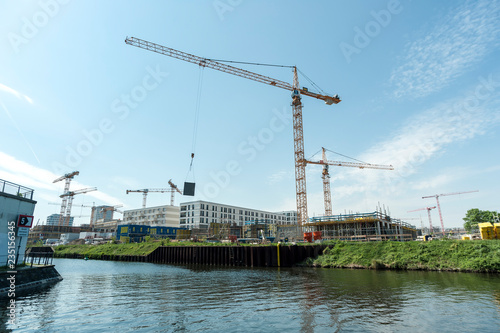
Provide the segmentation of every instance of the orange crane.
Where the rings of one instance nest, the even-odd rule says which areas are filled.
[[[414,212],[418,211],[427,210],[428,214],[429,223],[430,227],[430,232],[432,235],[433,231],[433,228],[432,223],[431,216],[430,212],[431,210],[436,208],[436,206],[432,206],[434,207],[427,207],[414,210],[408,211],[408,213],[410,212]]]
[[[330,182],[329,167],[330,165],[334,166],[353,167],[362,169],[366,168],[377,169],[390,170],[394,170],[393,165],[381,165],[365,163],[348,162],[336,161],[329,161],[326,156],[326,149],[322,146],[322,159],[319,161],[314,161],[306,160],[306,163],[311,164],[316,164],[323,165],[322,177],[323,181],[324,202],[325,210],[325,216],[333,216],[332,210],[331,197]]]
[[[307,207],[306,176],[305,171],[306,161],[304,155],[304,144],[301,95],[312,97],[322,100],[328,105],[336,104],[341,101],[338,95],[331,96],[312,92],[307,89],[299,86],[298,75],[298,70],[296,66],[292,66],[294,75],[292,84],[225,64],[210,59],[204,58],[133,37],[127,37],[124,43],[164,55],[196,64],[202,67],[206,67],[266,84],[284,89],[292,92],[293,127],[294,143],[296,197],[298,221],[299,227],[308,221]]]
[[[443,236],[445,236],[444,224],[440,207],[439,198],[441,196],[446,196],[462,194],[468,193],[479,192],[478,190],[473,190],[475,191],[458,192],[443,194],[439,194],[428,196],[426,196],[422,197],[422,199],[435,197],[437,202],[437,206],[439,214],[441,225]]]
[[[171,188],[171,206],[174,206],[174,195],[176,191],[182,195],[183,195],[183,192],[180,190],[178,188],[171,180],[167,181]]]
[[[65,184],[63,193],[65,193],[69,192],[70,184],[71,180],[75,177],[73,176],[79,175],[79,171],[76,171],[69,173],[62,176],[54,180],[53,183],[60,182],[58,181],[65,180]],[[66,196],[62,198],[60,214],[58,224],[61,225],[63,224],[63,216],[66,210],[68,198]]]
[[[67,202],[66,214],[62,223],[61,222],[61,217],[60,219],[59,226],[68,226],[70,218],[73,199],[74,195],[81,194],[97,190],[97,189],[98,188],[95,187],[91,188],[82,189],[74,191],[69,191],[59,196],[64,199],[65,198],[67,198]]]

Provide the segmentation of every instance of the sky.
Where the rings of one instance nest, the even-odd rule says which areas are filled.
[[[342,154],[367,163],[393,165],[394,171],[330,167],[333,213],[373,212],[379,205],[394,217],[418,226],[428,226],[427,211],[407,212],[436,205],[436,199],[422,196],[473,191],[477,192],[439,197],[445,228],[461,227],[468,208],[499,211],[500,167],[499,143],[500,135],[500,1],[275,1],[221,0],[199,1],[89,1],[48,0],[28,1],[0,0],[0,178],[35,189],[35,220],[42,224],[50,214],[59,213],[63,182],[52,183],[64,173],[80,171],[71,184],[71,191],[95,186],[99,190],[74,196],[73,211],[76,225],[89,222],[90,205],[123,205],[123,210],[141,208],[142,193],[126,194],[126,190],[167,188],[170,179],[182,189],[184,182],[196,182],[195,197],[176,195],[175,203],[200,200],[269,211],[296,210],[293,141],[290,91],[281,89],[193,64],[125,44],[125,37],[135,37],[205,58],[293,66],[306,75],[299,75],[300,85],[317,92],[310,80],[329,95],[339,94],[341,103],[328,106],[320,100],[302,96],[305,157],[319,161],[321,147],[328,149],[328,160],[351,161]],[[321,166],[307,165],[306,173],[309,217],[324,215]],[[291,68],[232,64],[241,68],[290,83],[294,82]],[[170,193],[149,193],[147,206],[165,205],[170,203]],[[434,227],[440,225],[437,209],[430,211]]]

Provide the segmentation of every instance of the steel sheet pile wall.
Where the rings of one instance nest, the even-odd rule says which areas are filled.
[[[265,267],[290,267],[305,260],[307,257],[316,257],[322,253],[326,246],[320,245],[314,245],[302,246],[293,245],[289,246],[280,246],[279,251],[279,266],[278,263],[278,250],[277,246],[262,246],[258,247],[246,246],[215,246],[211,247],[195,246],[184,247],[180,246],[175,246],[160,247],[147,256],[147,261],[152,263],[175,264],[200,264],[205,265],[228,266]]]

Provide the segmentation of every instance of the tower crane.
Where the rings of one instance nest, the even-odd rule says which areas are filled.
[[[61,217],[59,225],[61,226],[65,226],[69,225],[69,223],[71,212],[72,204],[74,196],[75,195],[82,194],[93,191],[98,190],[96,189],[98,188],[95,187],[91,188],[82,189],[74,191],[69,191],[59,196],[62,198],[67,198],[67,202],[66,215],[65,215],[63,223],[61,223]]]
[[[69,192],[70,185],[71,181],[74,177],[74,176],[79,175],[79,171],[74,171],[72,172],[64,175],[54,180],[53,183],[59,182],[60,181],[65,180],[64,190],[63,193],[65,193]],[[68,198],[63,196],[61,204],[60,216],[59,219],[58,224],[61,225],[63,224],[63,216],[65,212],[67,204]]]
[[[150,189],[130,190],[126,190],[126,194],[132,193],[134,192],[143,193],[143,206],[141,207],[145,208],[146,206],[147,194],[150,192],[163,193],[172,192],[172,197],[175,190],[176,189],[170,188],[160,188],[156,189]]]
[[[111,211],[112,212],[111,219],[113,219],[113,212],[117,212],[123,214],[123,212],[122,211],[117,209],[118,208],[123,207],[123,205],[117,205],[113,206],[110,206],[104,207],[100,209],[100,213],[101,211],[104,217],[108,211]],[[97,217],[95,217],[97,207],[94,206],[92,210],[92,213],[90,222],[90,226],[91,228],[93,227],[94,219],[97,221]]]
[[[437,206],[439,214],[441,225],[443,236],[445,236],[444,225],[441,211],[440,207],[439,198],[441,196],[446,196],[462,194],[468,193],[479,192],[478,190],[472,190],[474,191],[458,192],[443,194],[439,194],[428,196],[426,196],[422,197],[422,199],[435,197],[436,198]]]
[[[174,196],[175,192],[177,192],[181,194],[182,196],[183,192],[179,190],[177,186],[171,181],[171,178],[168,182],[171,188],[171,206],[174,206]]]
[[[365,163],[347,162],[335,161],[331,161],[327,160],[326,153],[326,149],[322,146],[322,159],[319,161],[315,161],[305,160],[306,163],[311,164],[316,164],[323,165],[322,177],[323,181],[324,202],[325,210],[325,216],[333,216],[332,210],[331,197],[330,182],[329,167],[330,165],[334,166],[353,167],[362,169],[366,168],[377,169],[390,170],[394,170],[393,165],[381,165]]]
[[[433,232],[433,228],[432,223],[431,216],[430,212],[431,210],[436,208],[436,206],[432,206],[434,207],[427,207],[414,210],[408,211],[408,213],[410,212],[414,212],[418,211],[427,210],[429,222],[430,230],[431,235]]]
[[[133,37],[127,37],[124,43],[164,55],[196,64],[202,67],[206,67],[266,84],[287,90],[292,92],[293,127],[294,145],[295,169],[296,198],[298,221],[299,227],[308,221],[307,206],[306,177],[305,172],[304,141],[303,132],[302,109],[301,95],[312,97],[325,101],[326,105],[336,104],[341,101],[338,95],[331,96],[324,94],[324,95],[312,92],[307,89],[299,86],[298,75],[298,70],[296,66],[290,66],[293,70],[293,84],[248,71],[212,60],[193,55],[167,47]]]

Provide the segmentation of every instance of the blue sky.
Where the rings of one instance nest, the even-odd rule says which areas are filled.
[[[48,202],[59,202],[63,184],[51,182],[68,171],[81,171],[70,186],[72,190],[96,186],[98,191],[75,197],[73,215],[90,215],[90,211],[77,205],[123,204],[125,209],[140,208],[143,199],[139,193],[125,194],[126,189],[167,188],[169,178],[181,188],[184,181],[196,181],[196,197],[176,197],[176,203],[199,199],[271,211],[296,209],[290,92],[219,72],[124,44],[124,38],[132,36],[207,58],[289,65],[295,65],[328,94],[339,94],[343,102],[330,106],[309,97],[303,97],[305,156],[318,160],[321,147],[370,163],[393,164],[395,171],[361,170],[342,167],[330,167],[333,213],[374,211],[378,204],[388,207],[393,217],[422,219],[428,225],[426,212],[410,213],[406,211],[435,205],[435,200],[420,197],[436,194],[477,190],[480,192],[440,198],[445,227],[461,227],[467,209],[499,210],[500,158],[498,153],[500,110],[500,1],[491,1],[277,1],[218,0],[214,1],[0,1],[0,60],[0,178],[35,188],[35,218],[45,222],[46,216],[59,211],[59,207]],[[308,211],[310,217],[324,214],[320,166],[307,166]],[[292,83],[291,69],[241,65],[245,69]],[[150,193],[148,207],[169,203],[170,194]],[[195,146],[192,141],[197,101],[200,105]],[[193,146],[195,154],[192,173],[188,171]],[[440,224],[436,209],[432,213],[433,225]],[[197,98],[200,71],[202,75],[201,98]],[[312,88],[305,77],[299,77],[301,85]],[[346,158],[332,154],[327,158],[342,161]],[[420,227],[420,219],[407,221]],[[85,223],[88,218],[76,218],[77,223]]]

